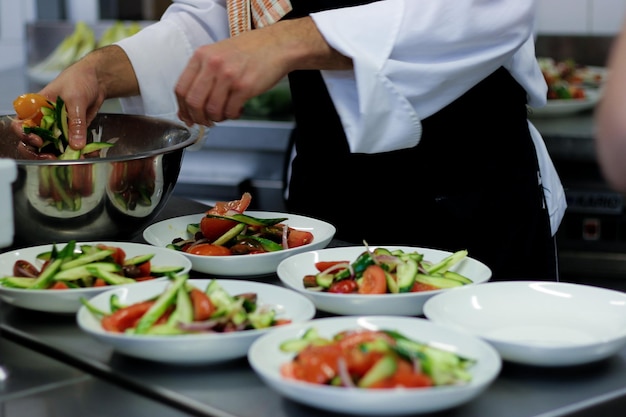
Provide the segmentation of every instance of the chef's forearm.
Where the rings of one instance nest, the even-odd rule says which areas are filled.
[[[139,94],[139,87],[137,79],[131,63],[123,49],[115,45],[110,45],[95,51],[85,58],[86,62],[85,64],[91,66],[96,72],[98,81],[107,98],[111,98],[135,96]]]
[[[268,35],[276,44],[285,55],[288,71],[309,69],[326,70],[341,70],[352,69],[352,60],[332,48],[325,40],[310,17],[281,21],[264,29],[268,29]]]

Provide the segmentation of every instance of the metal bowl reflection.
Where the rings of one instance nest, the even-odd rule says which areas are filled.
[[[20,140],[11,123],[13,115],[0,116],[0,158],[16,159],[18,175],[12,186],[15,234],[14,244],[41,244],[74,240],[83,241],[129,239],[138,235],[158,214],[170,196],[178,178],[185,149],[197,140],[186,127],[169,121],[136,115],[112,114],[101,113],[90,126],[90,131],[100,129],[101,140],[115,143],[101,157],[76,160],[39,160],[21,159],[18,149]]]

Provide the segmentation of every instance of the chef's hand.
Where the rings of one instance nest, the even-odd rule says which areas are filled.
[[[87,129],[102,104],[105,97],[99,86],[96,72],[89,59],[85,58],[73,64],[60,73],[55,79],[39,92],[54,103],[59,96],[64,100],[68,116],[68,141],[71,148],[76,149],[81,149],[86,145]]]
[[[240,117],[246,101],[267,91],[274,86],[291,71],[299,69],[352,69],[352,61],[331,48],[326,42],[310,17],[281,21],[260,29],[256,29],[216,43],[203,46],[197,49],[181,75],[175,88],[179,108],[178,117],[189,126],[195,123],[210,126],[214,123],[228,119],[236,119]]]
[[[91,52],[81,59],[64,70],[51,82],[41,90],[40,94],[46,96],[50,101],[55,102],[57,97],[61,97],[65,103],[68,115],[69,145],[74,149],[82,149],[86,143],[88,131],[88,127],[107,98],[133,95],[138,94],[139,88],[132,66],[123,50],[117,46],[112,45]]]

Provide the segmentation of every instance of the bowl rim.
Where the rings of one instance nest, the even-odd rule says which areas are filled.
[[[164,148],[143,152],[126,155],[98,158],[90,158],[74,160],[48,159],[41,160],[13,158],[18,166],[47,166],[90,165],[103,162],[121,162],[142,159],[148,157],[166,154],[189,147],[198,141],[202,136],[203,129],[194,135],[191,129],[180,123],[168,119],[137,114],[111,113],[106,113],[102,112],[97,114],[96,118],[105,118],[112,117],[120,119],[138,119],[155,121],[164,125],[168,125],[172,129],[177,129],[182,132],[185,132],[186,138],[178,143]],[[15,118],[16,114],[2,114],[0,118]],[[87,129],[91,128],[92,124],[89,125]]]

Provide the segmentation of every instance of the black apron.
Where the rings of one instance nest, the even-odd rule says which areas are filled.
[[[385,245],[409,245],[449,250],[467,249],[470,256],[480,260],[493,270],[493,280],[527,279],[552,280],[557,278],[555,245],[550,230],[549,218],[539,178],[538,162],[527,124],[526,93],[505,68],[500,68],[445,108],[422,121],[423,133],[420,143],[413,148],[378,154],[351,154],[337,113],[319,71],[297,71],[289,74],[296,124],[291,138],[298,154],[292,162],[287,211],[324,219],[337,227],[336,238],[356,244]],[[293,17],[305,14],[295,0]],[[325,1],[326,8],[346,2]]]

